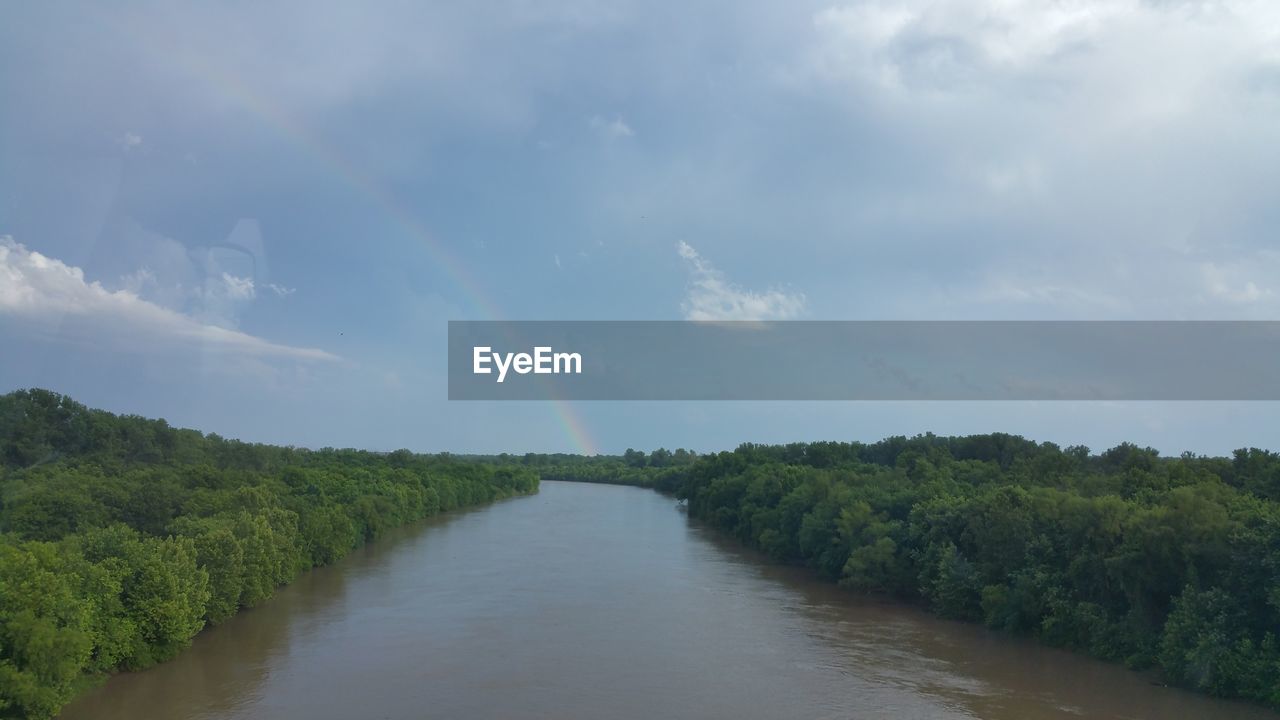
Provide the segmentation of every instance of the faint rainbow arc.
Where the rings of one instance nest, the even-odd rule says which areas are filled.
[[[245,85],[222,73],[188,53],[181,53],[188,69],[205,80],[213,87],[329,167],[333,175],[374,202],[387,216],[422,244],[471,305],[487,320],[503,319],[495,301],[489,300],[482,285],[467,268],[446,246],[439,242],[417,217],[336,148],[321,141],[316,134],[281,108],[268,102]],[[583,455],[597,454],[597,446],[576,409],[568,401],[552,398],[550,402],[553,411],[566,435]]]

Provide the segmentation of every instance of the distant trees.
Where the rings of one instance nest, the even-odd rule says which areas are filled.
[[[123,668],[142,668],[178,654],[198,631],[266,599],[305,569],[335,561],[360,544],[391,528],[441,511],[537,490],[537,474],[525,468],[489,466],[400,451],[386,455],[350,450],[312,451],[243,443],[170,427],[163,421],[98,412],[50,391],[30,390],[0,396],[0,718],[50,718],[87,678]]]
[[[669,450],[660,448],[650,453],[629,449],[621,456],[585,456],[561,454],[528,454],[518,457],[508,455],[477,458],[484,462],[503,466],[536,470],[541,479],[642,486],[672,493],[682,477],[681,470],[697,459],[697,454],[685,449]]]

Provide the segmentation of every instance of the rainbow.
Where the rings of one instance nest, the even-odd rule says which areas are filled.
[[[194,74],[202,78],[215,90],[265,123],[327,168],[333,176],[372,202],[385,216],[422,245],[439,268],[443,270],[475,313],[485,320],[504,320],[502,312],[467,265],[425,227],[416,214],[359,167],[337,147],[324,141],[312,130],[277,104],[271,102],[232,76],[218,71],[185,48],[173,46],[167,49],[168,58],[178,61]],[[574,405],[565,400],[552,399],[550,407],[559,425],[575,449],[584,456],[597,454],[597,446]]]

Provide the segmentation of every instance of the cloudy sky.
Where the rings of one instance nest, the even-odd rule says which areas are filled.
[[[747,440],[875,439],[892,434],[1004,431],[1100,449],[1128,439],[1171,453],[1279,446],[1280,408],[1270,403],[585,403],[568,406],[447,402],[444,372],[447,319],[1280,319],[1280,5],[1266,0],[1055,0],[704,2],[512,0],[484,3],[380,2],[369,8],[308,3],[8,3],[0,15],[0,391],[46,386],[98,407],[153,416],[224,435],[278,443],[465,451],[608,451],[663,445],[719,450]]]

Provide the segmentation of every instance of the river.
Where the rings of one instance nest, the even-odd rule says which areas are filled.
[[[77,699],[60,717],[66,720],[358,720],[439,718],[515,719],[800,718],[1028,720],[1098,718],[1278,720],[1277,713],[1154,685],[1145,675],[891,604],[862,599],[816,580],[803,570],[773,565],[689,521],[672,499],[644,489],[545,481],[539,494],[432,519],[362,548],[336,565],[307,573],[268,602],[203,633],[178,658],[143,672],[122,674]]]

